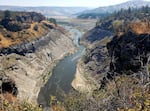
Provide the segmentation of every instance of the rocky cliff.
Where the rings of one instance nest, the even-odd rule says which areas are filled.
[[[119,73],[121,76],[124,72],[127,76],[133,73],[138,73],[139,70],[144,71],[146,72],[140,72],[142,73],[148,77],[148,66],[144,64],[148,64],[149,48],[149,40],[150,26],[149,19],[150,21],[149,14],[149,7],[144,7],[139,9],[125,10],[119,11],[116,13],[114,13],[110,16],[100,20],[97,22],[95,28],[89,31],[81,38],[80,43],[85,45],[89,49],[85,52],[87,52],[81,61],[82,61],[82,65],[81,63],[79,63],[79,67],[83,67],[82,71],[81,72],[85,77],[85,78],[89,76],[93,77],[97,83],[97,84],[101,84],[101,78],[108,79],[103,76],[109,76],[107,77],[113,79],[114,74],[110,73],[111,71]],[[111,41],[112,42],[108,43],[110,39]],[[107,71],[106,69],[107,66]]]
[[[52,31],[48,33],[52,35],[50,36],[56,36],[57,33],[60,38],[59,38],[55,41],[50,40],[49,42],[48,40],[46,45],[43,41],[44,46],[41,45],[37,51],[28,53],[22,52],[26,55],[24,56],[20,55],[15,53],[13,53],[6,55],[2,55],[0,59],[1,59],[1,67],[5,72],[5,74],[9,75],[15,82],[18,89],[18,97],[22,99],[24,99],[28,98],[30,100],[28,101],[33,101],[35,102],[38,95],[38,93],[42,84],[41,83],[45,82],[46,78],[46,77],[51,71],[53,67],[56,63],[56,60],[59,60],[66,55],[66,54],[71,53],[74,51],[74,47],[70,38],[64,35],[59,32],[55,31]]]
[[[149,94],[150,88],[149,90],[150,74],[149,76],[150,70],[149,71],[150,61],[150,37],[149,33],[139,33],[129,31],[121,35],[114,36],[112,40],[102,47],[102,42],[100,42],[93,47],[93,48],[88,50],[87,53],[78,64],[74,81],[72,83],[73,88],[80,92],[89,93],[88,98],[85,99],[85,104],[88,100],[92,105],[90,105],[91,110],[93,109],[93,105],[97,104],[94,110],[110,110],[114,111],[118,110],[120,111],[125,109],[130,110],[132,109],[137,110],[148,110],[150,101],[149,100]],[[90,111],[89,109],[86,111]]]
[[[21,100],[27,100],[33,103],[36,103],[36,100],[41,87],[46,81],[48,76],[50,76],[53,67],[54,67],[58,60],[62,59],[66,54],[74,52],[75,48],[73,44],[71,35],[66,31],[64,31],[64,29],[49,22],[44,20],[45,21],[38,21],[40,22],[35,24],[38,28],[38,30],[34,30],[34,26],[35,26],[34,22],[30,22],[31,28],[20,31],[14,32],[10,31],[11,34],[17,33],[21,33],[23,31],[28,32],[28,36],[24,33],[19,39],[17,35],[12,35],[14,39],[12,40],[15,40],[7,43],[11,43],[5,47],[3,44],[5,38],[8,42],[9,40],[3,34],[2,38],[0,52],[0,62],[1,62],[0,67],[0,71],[1,71],[3,76],[2,77],[1,81],[2,85],[5,84],[5,87],[3,87],[4,91],[11,93],[16,90],[15,96]],[[7,77],[9,78],[4,81],[3,82],[3,77]],[[13,85],[6,84],[4,83],[9,83],[10,81]],[[44,33],[40,32],[44,31]],[[15,90],[11,90],[14,89],[15,87]],[[31,30],[32,33],[30,33]]]
[[[109,54],[111,58],[110,66],[110,70],[107,76],[107,78],[113,79],[114,76],[120,75],[124,75],[124,74],[128,75],[132,75],[137,74],[135,75],[140,76],[139,79],[142,80],[143,84],[148,83],[149,81],[149,69],[150,51],[150,35],[148,34],[136,34],[132,32],[129,32],[125,34],[120,36],[115,36],[112,40],[112,41],[107,44],[107,47]],[[142,75],[142,79],[141,77]]]

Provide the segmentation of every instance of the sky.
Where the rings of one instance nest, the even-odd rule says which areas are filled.
[[[77,6],[92,7],[105,6],[118,4],[121,3],[128,1],[130,0],[0,0],[0,5],[6,5],[21,6],[71,6],[69,7],[73,6]],[[149,1],[150,1],[150,0],[147,0]]]

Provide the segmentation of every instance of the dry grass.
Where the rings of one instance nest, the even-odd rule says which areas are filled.
[[[150,23],[148,22],[136,22],[138,23],[133,23],[128,26],[134,31],[134,32],[138,34],[142,34],[147,33],[145,34],[150,34]]]
[[[0,48],[4,47],[8,47],[9,45],[10,43],[11,45],[11,40],[8,39],[4,37],[2,33],[0,31]]]
[[[18,101],[13,95],[9,93],[6,93],[2,95],[1,93],[0,98],[0,111],[42,111],[42,109],[37,106],[35,106],[31,104],[26,101]]]
[[[10,46],[19,44],[23,42],[27,42],[41,37],[44,35],[46,35],[50,29],[44,25],[47,24],[51,25],[55,27],[54,24],[50,23],[47,21],[41,21],[40,23],[34,22],[30,24],[30,28],[29,29],[25,29],[21,31],[16,32],[12,32],[5,30],[7,29],[2,29],[0,33],[0,48],[5,48],[10,47]],[[35,25],[36,26],[38,26],[38,30],[34,30]]]

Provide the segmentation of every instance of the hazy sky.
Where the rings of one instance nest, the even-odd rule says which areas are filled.
[[[85,6],[90,7],[105,6],[112,5],[128,1],[130,0],[0,0],[0,5],[9,5],[24,6]],[[150,0],[147,0],[149,1],[150,1]]]

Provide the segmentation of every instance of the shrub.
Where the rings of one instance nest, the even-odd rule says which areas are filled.
[[[52,18],[49,18],[48,20],[56,25],[57,25],[57,23],[56,19]]]

